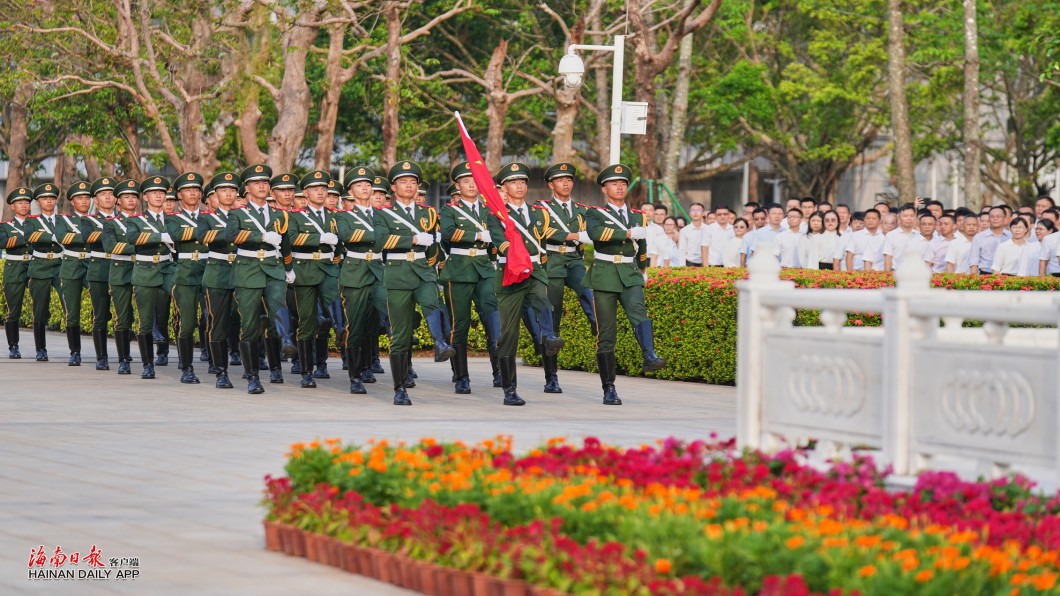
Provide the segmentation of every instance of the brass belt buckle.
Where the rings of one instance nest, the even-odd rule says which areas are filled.
[[[313,259],[317,261],[321,260],[320,259],[321,253],[318,251],[313,253]]]
[[[79,258],[82,259],[86,258],[87,254],[88,253],[82,252],[79,253]]]
[[[415,259],[415,252],[410,250],[407,254],[407,260],[412,261],[416,260]]]
[[[477,249],[473,248],[469,249],[469,256],[472,257],[476,257],[477,255]]]
[[[367,252],[365,255],[365,260],[368,261],[372,261],[374,256],[375,256],[373,252]]]
[[[110,252],[104,254],[106,259],[110,259],[112,257],[112,253],[108,253]]]
[[[197,261],[199,260],[199,251],[193,251],[192,256],[192,260]]]
[[[265,250],[260,248],[257,252],[257,256],[259,260],[263,261],[265,257]]]
[[[228,262],[234,262],[237,255],[235,253],[232,253],[228,254]]]
[[[48,253],[47,254],[47,259],[51,260],[52,258],[53,260],[53,254],[55,253],[50,252]]]
[[[614,255],[614,263],[618,264],[622,263],[622,261],[623,257],[620,255]]]
[[[130,255],[130,261],[135,263],[136,261],[136,255],[134,254],[132,255]]]
[[[153,255],[153,262],[155,263],[159,263],[160,261],[160,255],[156,255]]]

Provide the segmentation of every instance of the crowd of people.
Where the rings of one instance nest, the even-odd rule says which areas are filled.
[[[820,202],[808,197],[787,199],[786,205],[747,203],[739,215],[725,204],[710,210],[694,202],[687,211],[691,223],[684,225],[662,205],[644,204],[640,208],[653,223],[648,226],[648,248],[653,267],[744,267],[765,244],[785,268],[857,271],[894,271],[911,250],[919,252],[933,273],[998,274],[1021,276],[1060,276],[1060,262],[1057,255],[1060,212],[1051,196],[1040,196],[1033,205],[1013,209],[1007,205],[986,206],[978,214],[966,208],[945,209],[941,202],[926,197],[894,208],[883,201],[864,211],[851,211],[848,205]]]

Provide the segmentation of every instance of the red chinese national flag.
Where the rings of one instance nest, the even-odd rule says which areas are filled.
[[[506,238],[510,244],[506,257],[507,257],[502,284],[506,286],[518,283],[528,278],[532,272],[533,264],[525,247],[522,235],[518,229],[510,222],[506,206],[495,187],[494,181],[474,143],[470,137],[462,121],[459,112],[455,112],[461,135],[464,149],[474,179],[479,191],[484,198],[488,209],[502,221]]]

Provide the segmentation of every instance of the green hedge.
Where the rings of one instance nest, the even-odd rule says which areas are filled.
[[[648,312],[654,326],[656,352],[668,362],[663,370],[647,374],[655,378],[732,385],[735,381],[737,292],[735,282],[746,277],[746,269],[703,268],[650,268],[645,291]],[[565,312],[560,332],[566,344],[558,359],[560,368],[595,372],[595,338],[590,335],[588,324],[573,292],[565,292]],[[1001,290],[1060,291],[1060,279],[1049,277],[980,276],[940,274],[933,277],[933,287],[961,290]],[[803,288],[850,288],[871,289],[894,285],[893,274],[881,272],[838,272],[793,269],[783,271],[781,277]],[[642,356],[628,321],[620,307],[616,359],[618,372],[641,377]],[[848,317],[847,326],[877,326],[882,324],[880,313],[858,313]],[[534,354],[530,338],[524,329],[520,344],[520,355],[527,364],[540,365],[540,358]],[[819,325],[818,311],[797,311],[795,325]]]

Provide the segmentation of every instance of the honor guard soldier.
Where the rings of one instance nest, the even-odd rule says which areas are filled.
[[[508,220],[520,233],[534,269],[528,278],[516,284],[503,285],[503,275],[510,243],[504,237],[504,222],[495,214],[491,214],[488,221],[490,234],[499,242],[498,270],[495,277],[494,290],[498,298],[500,317],[500,335],[498,351],[505,405],[521,406],[526,403],[518,396],[515,358],[520,334],[519,327],[525,300],[535,312],[537,323],[542,331],[541,342],[543,355],[553,356],[562,349],[564,342],[553,331],[552,312],[547,293],[547,279],[542,261],[547,259],[541,243],[557,231],[551,227],[547,210],[527,204],[524,199],[527,189],[529,167],[515,161],[504,166],[494,179],[504,188],[508,198],[507,208]]]
[[[107,219],[116,216],[115,204],[117,199],[114,193],[115,188],[118,183],[113,177],[102,177],[93,182],[89,189],[96,208],[96,213],[81,218],[81,233],[86,242],[89,253],[88,269],[86,274],[92,310],[92,334],[96,357],[96,370],[109,370],[109,358],[107,352],[109,323],[112,319],[111,308],[112,301],[109,290],[109,279],[111,263],[103,243],[103,232],[107,225]]]
[[[270,195],[274,207],[288,211],[292,210],[298,180],[293,174],[287,173],[275,175],[270,181]]]
[[[467,341],[471,320],[471,309],[473,300],[487,333],[489,345],[494,345],[499,337],[500,318],[494,286],[496,278],[496,267],[491,259],[492,239],[488,227],[488,208],[478,200],[478,190],[467,161],[455,165],[450,174],[460,194],[440,209],[441,233],[443,241],[449,244],[449,259],[439,274],[452,327],[450,342],[456,351],[454,358],[456,382],[455,394],[470,394],[469,376],[467,365]],[[495,351],[490,349],[491,361],[496,361]]]
[[[138,318],[137,325],[137,339],[143,370],[141,379],[155,379],[153,356],[156,324],[161,334],[164,325],[168,328],[169,299],[174,283],[175,267],[173,261],[175,250],[173,239],[167,230],[166,218],[162,209],[170,183],[164,176],[150,176],[142,182],[140,187],[146,206],[144,212],[123,222],[126,229],[125,241],[134,247],[132,282]]]
[[[28,269],[30,297],[33,303],[33,330],[37,361],[48,361],[46,346],[46,327],[50,319],[51,290],[54,288],[61,301],[63,300],[59,275],[63,253],[55,235],[56,215],[55,210],[59,189],[53,184],[43,184],[34,189],[34,197],[41,211],[41,215],[29,216],[27,233],[33,256]]]
[[[330,175],[323,171],[311,171],[300,180],[300,185],[308,203],[307,208],[290,214],[287,233],[291,243],[292,266],[295,278],[293,283],[299,308],[298,350],[299,360],[302,365],[301,388],[316,388],[314,375],[309,363],[326,361],[330,325],[341,324],[341,319],[338,283],[339,268],[334,259],[338,239],[333,214],[326,206],[329,191]],[[322,328],[317,316],[320,305],[326,307],[325,314],[328,321]]]
[[[0,241],[6,253],[3,280],[3,291],[8,310],[5,321],[5,328],[9,349],[9,359],[20,359],[19,338],[20,321],[25,293],[29,282],[28,272],[33,250],[28,241],[28,221],[32,198],[31,190],[23,187],[12,190],[6,197],[7,204],[12,206],[14,214],[12,220],[0,223]]]
[[[168,366],[171,340],[170,335],[170,328],[172,300],[172,285],[175,280],[176,262],[176,253],[174,252],[171,260],[163,269],[171,276],[167,278],[166,296],[156,303],[155,319],[152,331],[156,348],[157,357],[155,361],[156,366]],[[171,215],[177,211],[177,198],[174,190],[171,186],[166,192],[162,207],[162,213],[166,216]]]
[[[412,405],[406,390],[409,380],[412,338],[416,323],[415,306],[419,305],[434,341],[435,362],[444,362],[456,353],[444,338],[442,312],[438,306],[439,296],[435,266],[438,248],[435,244],[435,231],[437,227],[437,213],[432,209],[415,205],[415,199],[422,174],[420,166],[413,161],[397,162],[390,170],[388,177],[396,196],[393,207],[375,210],[374,222],[376,251],[386,253],[383,279],[392,329],[390,360],[395,393],[394,405]]]
[[[234,388],[228,376],[229,354],[228,342],[234,305],[233,298],[233,269],[236,256],[235,247],[227,241],[226,229],[235,203],[239,177],[235,173],[223,172],[214,176],[209,184],[218,205],[215,210],[201,213],[197,224],[196,239],[208,249],[202,281],[206,297],[207,327],[205,339],[216,374],[215,388]]]
[[[363,384],[377,382],[371,369],[373,347],[377,346],[380,322],[387,317],[386,291],[383,287],[384,268],[381,255],[375,251],[374,209],[371,205],[373,172],[367,165],[352,168],[346,175],[344,185],[349,191],[349,210],[335,214],[338,235],[346,250],[340,271],[339,284],[347,322],[346,352],[350,382],[350,392],[354,394],[366,394]]]
[[[643,289],[644,281],[643,272],[647,266],[646,230],[643,214],[625,206],[626,192],[632,176],[628,166],[617,164],[603,169],[596,179],[607,200],[606,206],[591,209],[587,214],[587,231],[594,244],[595,256],[585,279],[593,292],[593,303],[598,322],[596,357],[604,393],[603,401],[604,405],[621,405],[615,386],[615,345],[617,334],[617,305],[621,303],[643,353],[643,373],[659,370],[665,366],[665,360],[655,354],[652,326],[646,311]]]
[[[134,180],[126,180],[116,185],[117,207],[116,217],[107,218],[103,233],[103,248],[110,262],[108,280],[115,315],[114,336],[119,361],[118,374],[131,374],[131,346],[133,318],[133,295],[132,276],[134,265],[135,245],[127,242],[128,221],[137,214],[140,184]]]
[[[573,202],[570,197],[577,168],[568,163],[556,163],[545,171],[544,177],[553,193],[553,199],[539,201],[540,205],[547,210],[553,227],[559,229],[559,233],[546,238],[545,245],[548,257],[545,267],[548,278],[548,290],[549,300],[552,305],[554,330],[558,335],[563,315],[563,300],[565,288],[570,288],[576,295],[589,323],[592,334],[596,335],[596,319],[592,304],[592,290],[582,285],[586,270],[584,261],[583,244],[592,243],[585,231],[585,216],[589,208]],[[558,364],[556,356],[542,356],[546,381],[544,393],[562,393],[558,380]]]
[[[75,211],[75,215],[59,215],[56,220],[55,234],[63,248],[63,256],[60,268],[60,278],[63,300],[66,332],[70,354],[68,366],[81,366],[81,311],[83,291],[87,289],[88,283],[86,279],[90,260],[87,238],[82,235],[82,218],[86,217],[91,203],[90,186],[88,182],[76,182],[67,189],[67,199]]]
[[[200,382],[194,372],[192,357],[194,350],[194,335],[200,320],[198,309],[202,292],[202,280],[206,265],[208,248],[196,238],[204,178],[199,173],[187,172],[175,179],[174,186],[179,203],[177,211],[165,218],[167,231],[172,239],[176,253],[176,267],[172,293],[172,302],[175,312],[175,328],[179,363],[182,371],[181,383],[196,384]],[[204,334],[199,335],[205,344]]]
[[[226,230],[226,240],[236,248],[236,259],[233,271],[234,295],[241,320],[240,355],[248,380],[248,394],[259,394],[265,392],[258,376],[259,370],[261,326],[260,319],[264,313],[275,327],[266,335],[277,334],[281,343],[281,352],[284,357],[291,357],[297,349],[291,339],[290,316],[286,306],[286,284],[295,282],[295,274],[291,269],[290,244],[287,238],[288,213],[267,204],[272,169],[259,163],[244,169],[240,177],[250,197],[247,205],[230,213]]]
[[[424,205],[426,201],[427,191],[429,187],[429,184],[422,181],[419,185],[415,201],[417,205]]]

